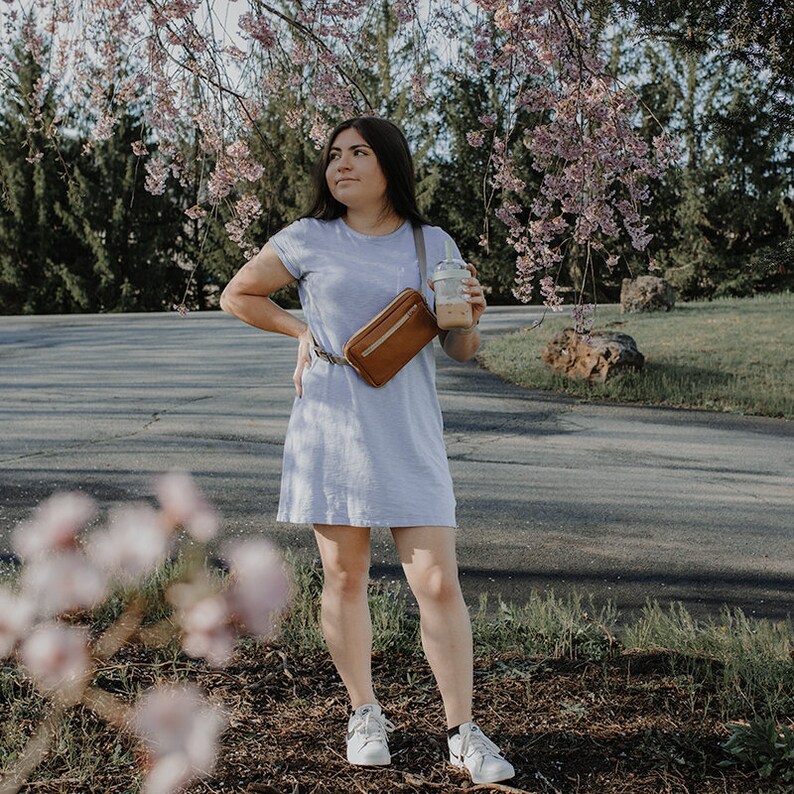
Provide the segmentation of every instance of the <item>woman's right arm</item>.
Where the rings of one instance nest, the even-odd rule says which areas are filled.
[[[220,306],[226,312],[261,330],[270,331],[296,337],[307,328],[305,324],[273,302],[269,297],[272,293],[294,281],[295,277],[284,266],[274,248],[268,243],[234,275],[223,291],[220,298]]]
[[[311,365],[311,335],[306,324],[274,303],[269,297],[275,291],[291,283],[295,278],[286,268],[272,246],[268,243],[236,273],[220,295],[220,306],[224,311],[261,330],[284,334],[298,339],[299,344],[297,365],[293,378],[298,396],[302,395],[301,378],[303,370]]]

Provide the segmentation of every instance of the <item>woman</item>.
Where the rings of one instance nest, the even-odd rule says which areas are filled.
[[[406,577],[419,605],[422,643],[445,706],[451,764],[468,771],[476,784],[512,778],[514,769],[472,721],[473,658],[470,619],[459,586],[455,547],[455,505],[436,390],[433,344],[429,344],[382,388],[370,388],[350,366],[336,365],[316,356],[312,334],[319,348],[339,357],[344,342],[405,287],[421,288],[432,302],[431,284],[421,282],[412,226],[422,226],[429,266],[444,258],[445,232],[427,225],[417,209],[411,156],[406,140],[397,127],[383,119],[364,117],[341,122],[333,131],[317,165],[314,205],[307,215],[276,234],[233,278],[221,296],[221,308],[259,329],[294,336],[299,342],[294,380],[296,395],[286,437],[278,521],[313,524],[324,573],[321,614],[323,631],[331,656],[349,695],[352,711],[347,730],[347,759],[352,765],[387,765],[390,761],[387,733],[393,730],[376,699],[371,676],[372,629],[367,599],[371,527],[390,527]],[[474,356],[481,342],[476,325],[487,304],[472,265],[465,283],[474,321],[471,328],[439,334],[444,353],[461,362]],[[308,325],[278,307],[267,296],[296,279]]]

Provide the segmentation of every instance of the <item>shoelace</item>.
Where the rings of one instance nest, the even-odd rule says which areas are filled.
[[[492,741],[479,731],[474,732],[467,732],[462,738],[460,751],[460,757],[463,758],[469,755],[470,750],[477,752],[483,756],[493,756],[501,759],[501,749]]]
[[[387,732],[393,732],[396,728],[390,721],[383,716],[377,716],[371,712],[367,712],[366,714],[358,716],[351,727],[352,733],[360,733],[364,735],[364,745],[374,741],[382,742],[387,744]]]

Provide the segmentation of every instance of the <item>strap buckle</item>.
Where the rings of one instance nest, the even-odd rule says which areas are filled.
[[[319,345],[315,344],[313,349],[318,358],[330,364],[344,364],[348,363],[344,358],[336,356],[322,349]]]

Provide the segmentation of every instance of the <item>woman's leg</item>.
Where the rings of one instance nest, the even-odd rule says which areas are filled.
[[[455,531],[452,527],[430,526],[392,528],[392,532],[408,583],[419,605],[421,638],[424,650],[438,685],[444,703],[448,728],[454,727],[472,720],[473,655],[470,617],[460,589],[455,548]]]
[[[323,633],[333,661],[348,692],[353,710],[365,704],[377,702],[373,690],[371,673],[372,629],[367,597],[370,559],[370,528],[327,525],[314,525],[315,535],[321,558],[324,575],[321,613]]]

